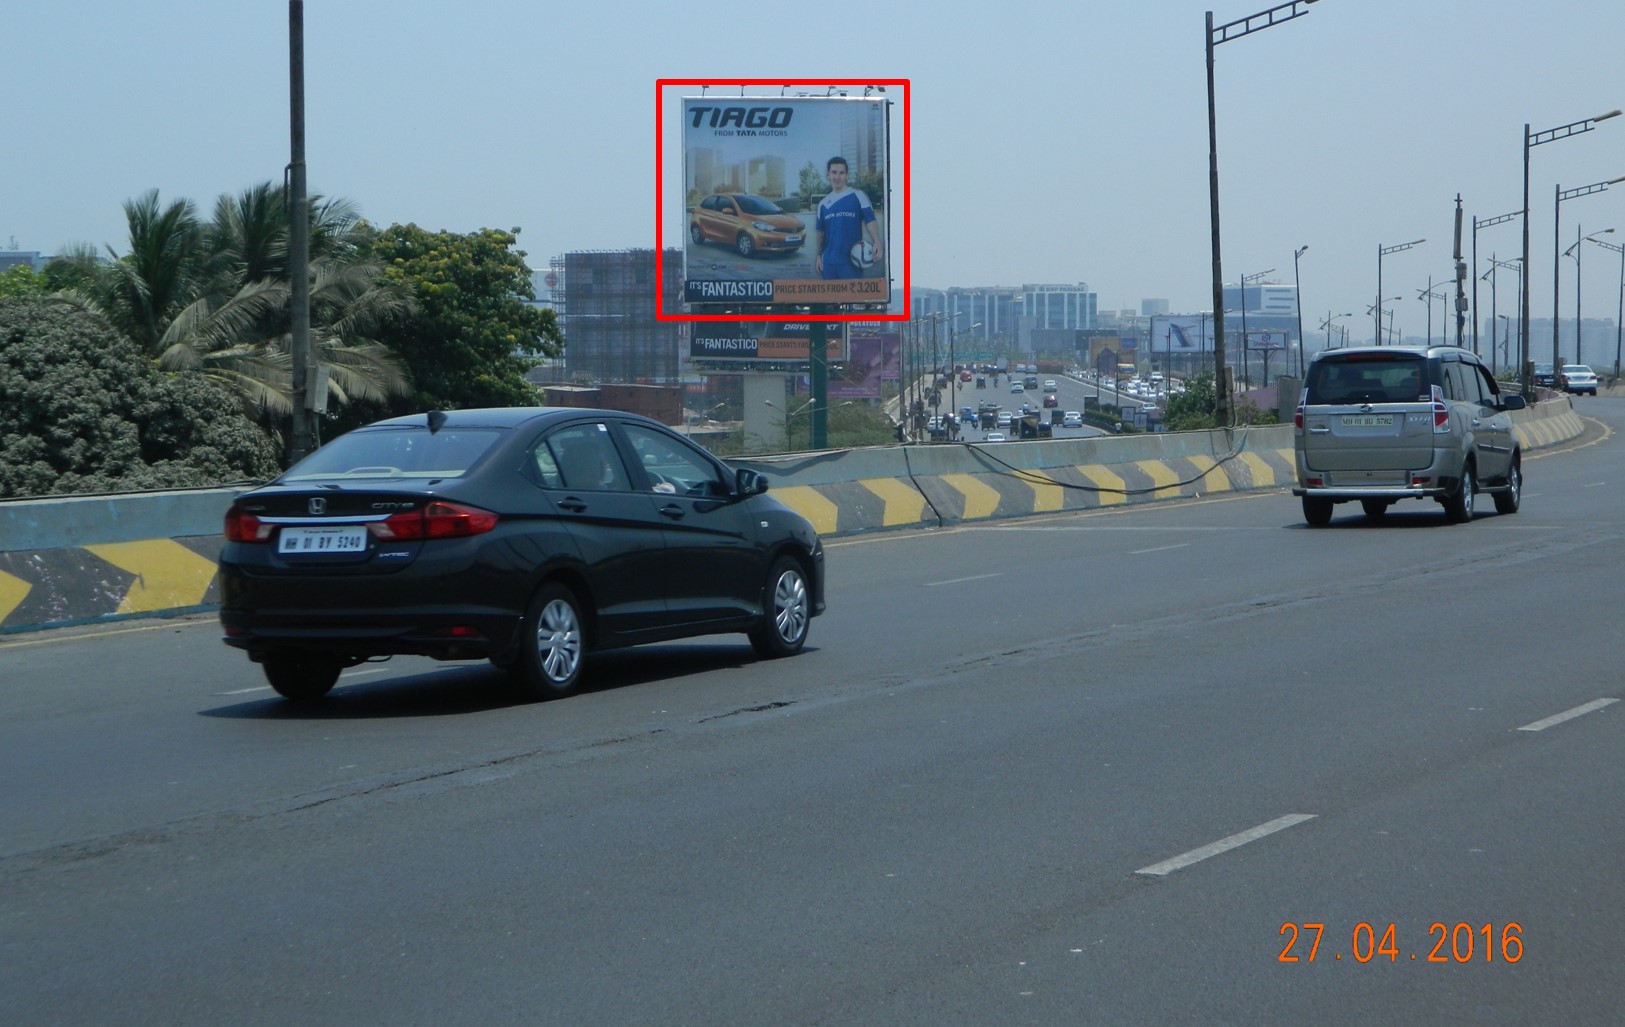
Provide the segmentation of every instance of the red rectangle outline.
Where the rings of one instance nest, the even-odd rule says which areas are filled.
[[[692,322],[803,322],[814,319],[811,314],[686,314],[665,312],[662,307],[664,246],[663,229],[663,89],[668,86],[784,86],[795,85],[826,86],[903,86],[905,93],[903,126],[904,138],[903,178],[905,202],[903,232],[905,251],[902,286],[904,312],[895,314],[878,312],[818,315],[815,320],[861,322],[889,321],[900,322],[909,320],[911,277],[912,243],[911,227],[912,203],[910,168],[912,155],[911,122],[912,93],[909,79],[824,79],[806,83],[786,82],[783,78],[717,79],[691,79],[663,78],[656,81],[656,241],[655,310],[657,321]]]

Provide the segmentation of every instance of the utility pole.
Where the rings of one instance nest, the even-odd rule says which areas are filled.
[[[290,255],[289,270],[291,281],[290,307],[291,325],[292,418],[289,463],[298,461],[315,449],[312,427],[313,411],[317,404],[311,390],[311,381],[308,212],[305,153],[303,25],[303,0],[289,0],[290,84],[290,121],[291,151],[287,185],[288,215],[290,219]]]
[[[1456,202],[1454,240],[1454,251],[1456,290],[1456,346],[1462,347],[1467,306],[1465,291],[1466,265],[1463,259],[1462,246],[1463,211],[1461,194],[1457,193]]]

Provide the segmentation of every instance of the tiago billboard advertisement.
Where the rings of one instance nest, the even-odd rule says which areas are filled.
[[[820,307],[816,312],[873,320],[887,309],[900,265],[895,243],[904,238],[892,215],[902,196],[890,177],[888,100],[882,91],[863,96],[685,96],[681,98],[682,179],[678,190],[665,181],[661,199],[682,205],[684,301],[693,314],[761,319],[768,304],[787,317],[799,316],[789,308]]]

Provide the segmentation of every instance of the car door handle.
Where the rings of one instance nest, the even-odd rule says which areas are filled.
[[[662,515],[675,520],[680,519],[684,516],[685,510],[679,505],[674,503],[670,503],[658,509]]]
[[[572,512],[584,512],[588,505],[583,501],[573,496],[570,496],[558,501],[557,505],[562,509]]]

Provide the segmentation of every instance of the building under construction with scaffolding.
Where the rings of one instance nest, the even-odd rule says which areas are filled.
[[[657,293],[655,250],[575,251],[551,259],[545,282],[567,343],[564,354],[563,381],[580,386],[613,383],[676,384],[681,380],[682,323],[656,320],[657,300],[666,311],[682,310],[682,250],[667,248]]]

